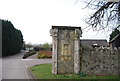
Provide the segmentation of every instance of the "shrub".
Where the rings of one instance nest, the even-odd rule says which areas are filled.
[[[40,54],[42,55],[38,55],[38,58],[47,58],[47,55],[45,54]]]
[[[25,55],[24,53],[23,59],[24,59],[32,55],[33,55],[37,53],[34,51],[31,51],[27,52]]]
[[[52,58],[52,52],[50,51],[39,51],[38,54],[38,58]]]

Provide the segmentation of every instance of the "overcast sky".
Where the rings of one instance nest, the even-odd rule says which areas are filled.
[[[84,19],[89,13],[93,13],[93,11],[89,9],[81,9],[85,7],[85,4],[82,2],[85,0],[79,0],[75,5],[76,0],[0,0],[0,18],[2,19],[6,19],[12,22],[15,27],[16,28],[21,30],[24,38],[24,41],[27,43],[37,44],[46,43],[46,42],[51,43],[52,41],[52,37],[51,39],[50,34],[49,32],[51,28],[52,25],[61,26],[79,26],[83,29],[87,26],[86,25],[82,19]],[[83,34],[82,33],[82,38],[87,39],[108,39],[109,36],[108,35],[106,32],[100,32],[98,33],[91,30],[87,32],[86,31],[88,30],[83,30]]]

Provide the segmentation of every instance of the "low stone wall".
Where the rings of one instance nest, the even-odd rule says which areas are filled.
[[[120,60],[119,61],[120,57],[120,48],[118,49],[102,48],[85,48],[81,50],[81,73],[85,73],[89,75],[103,75],[101,76],[106,75],[116,75],[120,74],[120,72],[117,72],[120,70],[119,65],[119,63],[118,63]]]

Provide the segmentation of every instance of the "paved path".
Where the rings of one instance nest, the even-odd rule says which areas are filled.
[[[52,63],[52,60],[50,59],[23,59],[25,66],[28,68],[35,65],[41,64]]]
[[[22,59],[22,58],[25,53],[25,51],[22,51],[22,52],[15,55],[10,56],[2,58],[2,79],[33,79],[31,75],[28,70],[28,66],[29,67],[39,64],[50,63],[53,61],[50,59],[39,59],[41,60],[37,59]]]
[[[33,55],[26,58],[27,59],[38,59],[37,56],[39,54],[35,54]]]
[[[24,65],[25,63],[26,67],[29,67],[40,64],[52,63],[52,58],[48,58],[47,60],[47,58],[43,59],[39,59],[37,58],[37,54],[33,54],[35,55],[30,56],[25,59],[21,59],[24,60]]]
[[[26,51],[22,51],[22,52],[15,55],[10,56],[2,58],[2,79],[33,79],[27,68],[25,66],[23,61],[21,60],[23,55],[25,52]]]

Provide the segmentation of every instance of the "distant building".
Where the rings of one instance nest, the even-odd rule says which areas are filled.
[[[107,47],[108,45],[107,40],[103,39],[81,39],[80,42],[81,40],[81,45],[85,47],[91,47],[89,46],[94,47]]]
[[[116,29],[112,33],[114,37],[109,42],[109,46],[113,48],[115,47],[117,47],[117,48],[120,47],[120,25],[117,27],[117,31],[115,31]],[[115,35],[115,36],[114,35]]]
[[[109,43],[110,47],[114,47],[112,48],[116,47],[118,48],[119,46],[120,48],[120,34],[119,34],[113,38]]]

